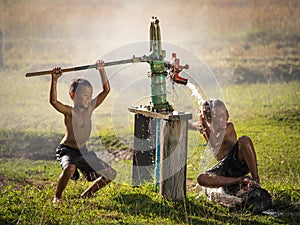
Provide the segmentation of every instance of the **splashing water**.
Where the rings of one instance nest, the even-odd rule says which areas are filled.
[[[212,164],[215,160],[215,158],[210,147],[208,146],[207,145],[204,151],[201,155],[200,157],[199,168],[202,171],[208,169]],[[186,86],[192,91],[192,95],[191,96],[196,98],[199,106],[201,106],[205,101],[200,94],[197,89],[195,85],[189,82],[188,82]],[[207,144],[200,144],[204,146]]]
[[[210,146],[206,146],[205,151],[201,153],[199,165],[199,169],[202,170],[206,170],[210,168],[215,161],[216,161],[214,156],[213,154]]]
[[[198,91],[195,85],[189,82],[185,85],[192,91],[192,95],[190,96],[194,97],[192,96],[196,97],[198,102],[199,106],[204,102],[204,100]]]

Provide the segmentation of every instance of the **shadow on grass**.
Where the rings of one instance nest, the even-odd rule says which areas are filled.
[[[17,158],[36,160],[55,160],[55,149],[63,135],[58,133],[48,132],[28,132],[14,131],[10,131],[0,130],[0,157]]]
[[[119,210],[126,215],[148,217],[148,218],[159,217],[171,220],[175,223],[192,224],[214,224],[223,221],[233,222],[235,224],[259,224],[263,225],[268,223],[258,221],[252,218],[253,220],[249,222],[249,218],[238,213],[231,213],[225,208],[211,203],[204,199],[202,200],[192,200],[187,198],[183,201],[169,201],[159,198],[156,200],[151,199],[148,195],[139,193],[131,193],[127,194],[121,194],[116,197],[115,201],[119,203]]]
[[[58,145],[64,134],[60,133],[52,132],[40,131],[28,132],[24,131],[4,130],[0,130],[0,157],[13,158],[17,158],[35,160],[55,160],[55,150]],[[127,148],[116,136],[109,133],[105,133],[95,137],[91,137],[87,144],[89,150],[97,152],[102,156],[100,157],[109,157],[104,153],[109,153],[113,158],[126,159],[131,159],[132,156],[131,149]],[[100,154],[100,150],[102,153]]]

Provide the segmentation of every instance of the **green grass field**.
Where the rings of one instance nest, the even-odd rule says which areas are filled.
[[[252,215],[246,212],[232,212],[228,209],[210,202],[203,196],[197,197],[199,193],[193,189],[199,171],[200,157],[203,152],[203,147],[192,145],[189,149],[189,155],[187,177],[191,183],[188,188],[187,197],[184,202],[169,202],[160,197],[152,184],[146,185],[139,188],[134,188],[127,182],[115,182],[89,199],[82,200],[77,197],[88,185],[83,179],[70,183],[65,192],[65,204],[58,209],[54,208],[51,202],[60,168],[59,164],[52,159],[55,147],[61,135],[55,132],[29,131],[17,132],[12,129],[1,131],[1,156],[8,155],[1,159],[1,167],[0,171],[1,181],[1,223],[38,224],[77,224],[81,223],[100,224],[221,224],[225,222],[229,224],[295,224],[299,219],[299,177],[300,166],[299,131],[300,124],[299,109],[300,95],[298,90],[300,85],[297,81],[286,84],[268,84],[234,85],[223,89],[227,100],[232,119],[235,124],[238,135],[247,134],[252,138],[257,152],[258,162],[262,185],[271,193],[273,200],[272,210],[278,213],[276,217],[263,215]],[[50,160],[38,160],[18,159],[13,156],[27,158],[37,152],[38,147],[45,158],[49,156]],[[190,143],[203,141],[195,131],[189,131],[189,139]],[[102,131],[102,137],[110,137],[111,131]],[[130,162],[114,162],[117,167],[126,164],[130,164]],[[271,91],[273,93],[272,98],[268,97]],[[17,139],[23,141],[18,143]]]
[[[68,1],[20,1],[0,1],[0,29],[3,34],[3,67],[0,73],[0,224],[175,224],[300,224],[300,218],[300,67],[300,18],[300,3],[296,0],[291,1],[193,0],[187,2],[168,0],[163,2],[153,1],[102,1],[98,4],[93,1],[74,0],[72,12]],[[55,149],[64,133],[63,118],[48,103],[50,77],[25,78],[24,74],[31,71],[49,69],[55,66],[74,66],[93,62],[102,55],[128,43],[143,41],[148,38],[148,20],[154,13],[160,17],[163,40],[183,47],[198,57],[210,70],[212,74],[191,74],[192,78],[201,86],[200,76],[216,79],[218,85],[216,89],[220,92],[226,104],[238,135],[249,135],[253,141],[256,150],[262,187],[269,191],[273,199],[272,215],[254,215],[247,211],[233,211],[210,201],[195,187],[197,175],[205,169],[201,158],[205,153],[204,141],[195,130],[188,133],[187,196],[183,202],[167,201],[161,197],[152,183],[136,188],[131,186],[131,161],[122,157],[111,160],[118,173],[117,180],[88,199],[79,199],[79,195],[89,184],[82,178],[76,182],[71,181],[64,193],[64,204],[58,207],[52,205],[56,182],[61,170],[59,163],[55,161]],[[112,81],[112,90],[108,98],[94,114],[94,125],[91,141],[87,144],[91,150],[113,153],[125,153],[132,147],[133,133],[133,119],[127,108],[136,96],[136,102],[144,100],[140,95],[142,87],[128,88],[137,77],[129,66],[128,74],[117,73],[109,74]],[[197,102],[190,97],[189,89],[168,92],[168,99],[182,110],[190,110],[197,119],[197,109],[185,102]],[[72,74],[61,79],[57,90],[61,101],[71,105],[67,90],[70,79],[83,73]],[[175,94],[184,93],[185,99]],[[127,91],[131,96],[122,98]],[[147,71],[143,71],[143,75],[147,80]]]

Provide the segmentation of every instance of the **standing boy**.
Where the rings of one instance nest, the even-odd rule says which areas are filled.
[[[76,79],[71,83],[69,93],[70,96],[73,101],[73,106],[66,105],[57,100],[57,80],[62,74],[61,69],[57,67],[53,69],[50,92],[50,103],[56,110],[64,115],[64,122],[66,131],[64,136],[56,150],[56,155],[60,163],[63,170],[58,179],[53,203],[62,202],[62,194],[70,178],[75,180],[79,178],[78,168],[80,170],[88,181],[94,181],[81,195],[81,197],[86,197],[91,195],[101,188],[105,186],[110,182],[115,179],[117,172],[100,159],[96,157],[96,154],[87,150],[86,145],[91,133],[91,117],[94,110],[96,108],[102,103],[110,91],[110,86],[104,67],[104,62],[99,60],[96,63],[96,69],[99,71],[103,87],[103,89],[93,100],[92,97],[93,88],[89,81],[80,78]]]

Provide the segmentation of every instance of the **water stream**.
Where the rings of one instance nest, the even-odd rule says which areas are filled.
[[[187,87],[192,91],[192,95],[191,96],[196,98],[198,102],[199,107],[204,101],[204,100],[198,91],[195,85],[189,82],[186,84],[186,88]]]
[[[207,143],[202,143],[201,146],[207,146],[203,152],[201,154],[200,158],[199,167],[200,171],[203,171],[209,168],[209,166],[211,166],[215,159],[211,150],[206,144]],[[202,105],[205,101],[203,97],[201,95],[196,87],[193,83],[188,82],[186,86],[187,88],[191,90],[192,94],[190,95],[194,98],[196,98],[199,107],[200,109],[201,103]],[[199,113],[199,108],[198,111]]]

